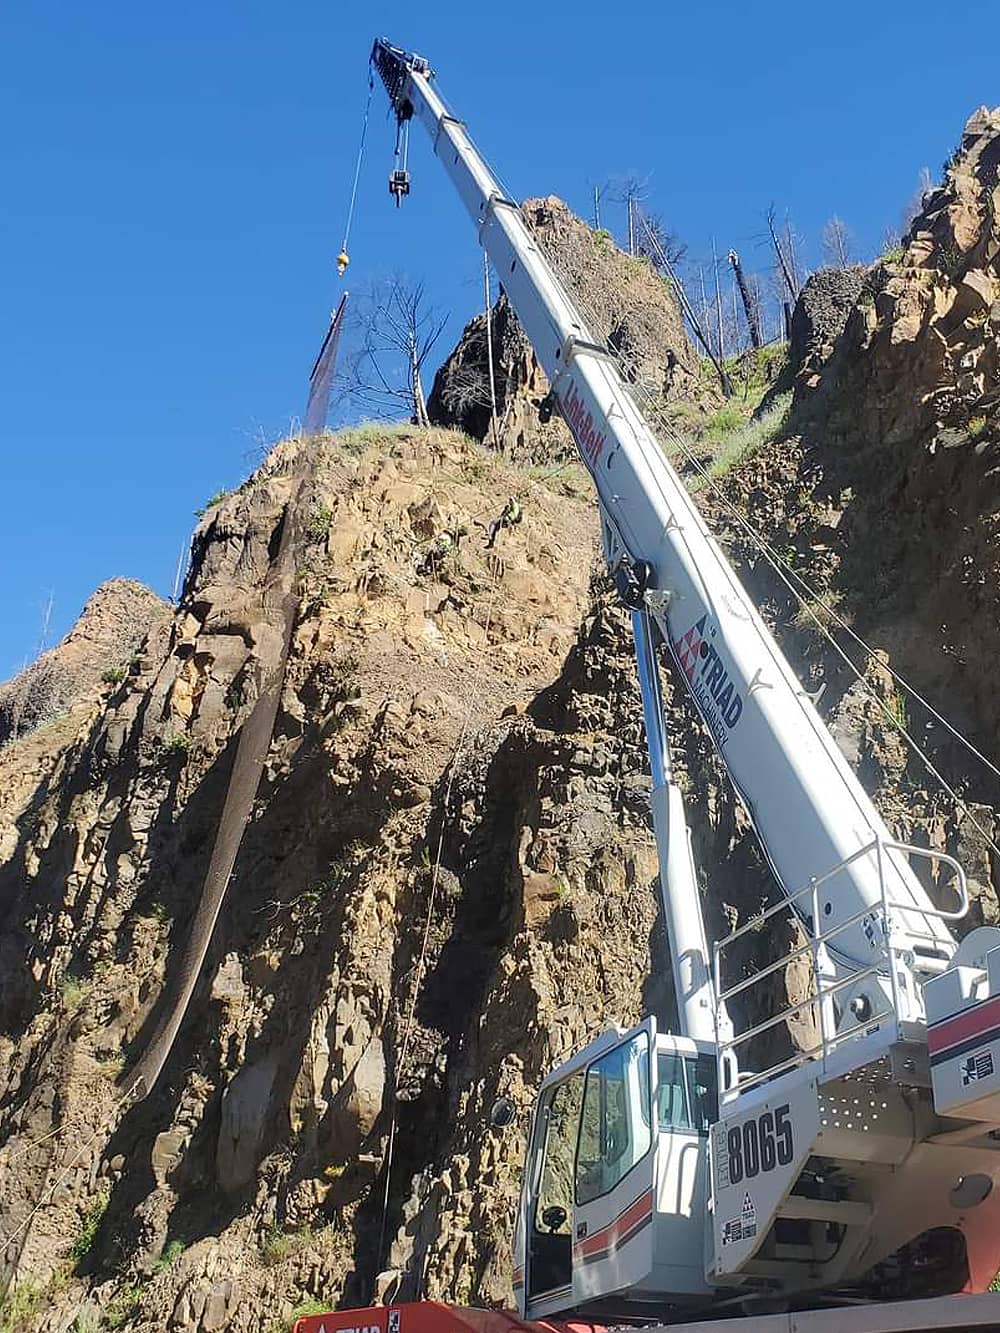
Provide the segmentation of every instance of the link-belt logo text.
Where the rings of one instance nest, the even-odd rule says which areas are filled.
[[[738,722],[743,708],[743,700],[732,682],[717,650],[711,642],[717,630],[705,614],[682,636],[671,644],[679,666],[684,673],[710,727],[721,745]]]
[[[604,446],[607,435],[598,429],[593,417],[572,382],[569,383],[563,403],[563,413],[581,451],[591,466],[596,466]]]

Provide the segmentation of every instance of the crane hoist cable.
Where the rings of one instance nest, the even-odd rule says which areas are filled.
[[[363,119],[359,146],[356,161],[342,246],[336,261],[339,276],[343,276],[349,264],[348,246],[355,207],[360,174],[364,156],[371,105],[374,87],[374,78],[371,64],[369,64],[368,94]]]
[[[409,118],[400,118],[397,122],[397,128],[394,152],[394,165],[390,173],[389,186],[390,193],[395,199],[398,208],[402,200],[410,191],[410,176],[408,168]]]

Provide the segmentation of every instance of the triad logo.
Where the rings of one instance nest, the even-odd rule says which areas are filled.
[[[704,633],[706,614],[679,639],[674,642],[674,648],[680,668],[685,674],[689,682],[693,683],[696,666],[699,660],[700,649]]]

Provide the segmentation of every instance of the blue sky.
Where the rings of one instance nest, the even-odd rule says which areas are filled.
[[[0,679],[37,648],[42,608],[52,593],[51,643],[65,632],[98,582],[122,573],[168,593],[197,508],[216,490],[236,484],[302,409],[308,371],[341,285],[334,273],[366,91],[366,60],[375,33],[430,56],[444,92],[516,195],[556,193],[586,212],[590,183],[621,173],[651,174],[649,207],[661,212],[697,257],[735,245],[755,267],[765,208],[787,209],[815,264],[822,223],[836,211],[871,256],[911,195],[924,164],[936,174],[974,106],[1000,101],[994,48],[995,0],[966,0],[959,19],[926,0],[906,6],[717,3],[633,5],[626,11],[590,0],[574,5],[436,3],[223,3],[8,0],[0,24],[0,119],[5,131],[0,239],[0,455],[5,503],[0,531]],[[377,89],[352,241],[351,287],[395,270],[425,280],[434,303],[453,314],[442,352],[480,303],[481,268],[472,230],[418,130],[414,134],[412,198],[398,213],[387,196],[392,131]]]

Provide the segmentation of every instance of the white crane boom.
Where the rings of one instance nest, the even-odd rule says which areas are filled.
[[[409,108],[430,134],[435,150],[478,229],[479,237],[538,358],[598,491],[611,560],[634,572],[637,587],[690,686],[691,694],[713,735],[735,787],[750,814],[778,880],[791,894],[866,848],[872,849],[825,882],[822,907],[828,931],[867,907],[872,911],[839,934],[830,952],[868,963],[884,956],[881,915],[883,892],[875,843],[892,844],[892,836],[830,736],[627,391],[606,348],[597,344],[551,269],[513,201],[508,200],[460,121],[450,115],[432,84],[427,64],[406,56],[408,62],[389,66],[399,81],[390,90],[397,113]],[[881,860],[892,923],[901,946],[940,965],[951,957],[955,942],[902,854],[890,849]],[[917,987],[908,987],[902,999],[906,1018],[922,1017]],[[401,53],[375,55],[380,72]],[[798,911],[808,919],[812,904],[800,901]]]
[[[414,117],[425,126],[529,339],[596,488],[609,567],[633,620],[653,783],[652,809],[682,1033],[660,1034],[652,1018],[628,1032],[612,1029],[543,1080],[532,1122],[515,1241],[515,1283],[522,1309],[531,1319],[572,1312],[621,1317],[748,1291],[799,1296],[808,1290],[884,1296],[901,1267],[916,1264],[928,1293],[989,1284],[1000,1251],[1000,1019],[1000,931],[981,927],[957,946],[947,924],[968,910],[966,882],[957,861],[896,841],[835,744],[627,391],[607,348],[597,344],[511,200],[435,89],[428,61],[378,40],[371,54],[404,132]],[[784,893],[784,900],[715,943],[710,957],[680,795],[671,782],[653,633],[654,623],[702,715]],[[729,949],[789,906],[798,916],[805,940],[757,972],[732,981]],[[953,870],[958,902],[951,910],[934,905],[910,863],[919,855]],[[803,997],[776,1012],[774,995],[753,987],[803,962],[809,971]],[[793,1020],[814,1034],[762,1068],[745,1067]],[[404,169],[389,178],[398,202],[410,189]]]

